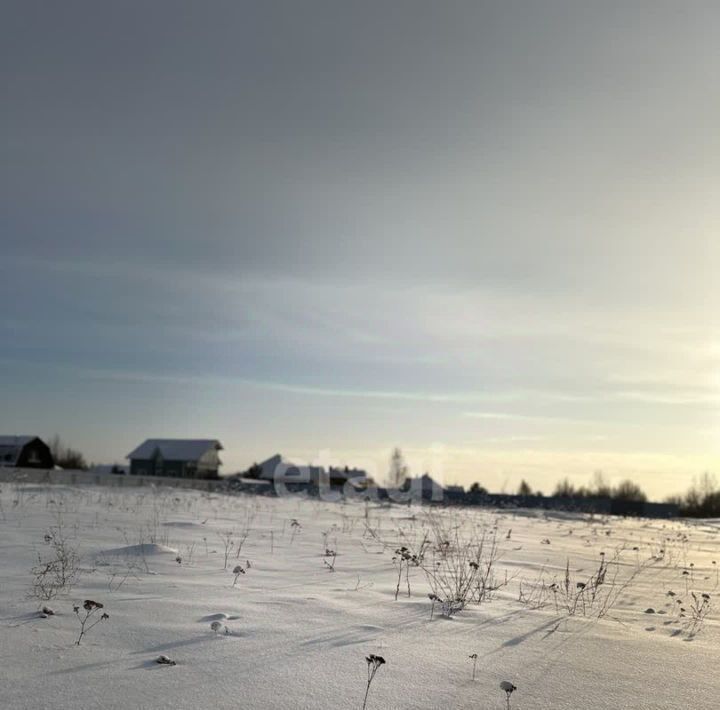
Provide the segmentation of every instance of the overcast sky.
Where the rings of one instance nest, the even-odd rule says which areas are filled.
[[[383,474],[390,448],[400,444],[418,473],[427,468],[447,482],[479,481],[493,490],[516,488],[522,477],[548,493],[564,475],[585,484],[599,468],[610,478],[633,477],[656,498],[685,489],[704,470],[720,472],[720,240],[720,7],[717,2],[499,0],[495,2],[305,1],[3,1],[0,25],[0,325],[0,433],[58,434],[96,461],[119,461],[145,437],[217,437],[224,443],[226,473],[276,453],[364,464]]]

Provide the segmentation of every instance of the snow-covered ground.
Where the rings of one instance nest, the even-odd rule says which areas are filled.
[[[368,653],[384,657],[368,695],[367,708],[507,708],[501,681],[513,682],[512,709],[714,709],[720,706],[718,607],[719,526],[711,521],[689,523],[471,509],[437,509],[207,494],[198,491],[51,487],[3,484],[0,496],[0,706],[4,708],[123,708],[362,708],[366,687]],[[30,595],[39,557],[48,562],[59,539],[80,555],[80,576],[75,587],[46,602]],[[486,586],[497,587],[481,605],[471,603],[448,619],[427,596],[452,581],[449,569],[475,582],[485,574],[493,535],[499,547]],[[87,599],[98,601],[108,616],[76,643],[81,625],[72,607]],[[424,558],[409,566],[410,597],[404,570],[397,600],[398,562],[395,550],[403,546]],[[709,611],[692,634],[692,590]],[[469,564],[484,534],[486,548],[478,571]],[[38,610],[46,603],[56,614],[41,619]],[[174,666],[155,663],[161,654],[176,662]],[[598,586],[596,572],[605,559],[607,566]],[[478,654],[474,681],[472,655]]]

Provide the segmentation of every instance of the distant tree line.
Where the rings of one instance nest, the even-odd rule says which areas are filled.
[[[552,494],[553,497],[581,499],[598,498],[608,498],[614,500],[641,502],[647,502],[647,497],[643,490],[637,484],[630,480],[625,480],[612,487],[601,472],[596,472],[593,479],[593,483],[589,486],[575,486],[567,477],[558,482]],[[515,495],[524,497],[535,496],[544,496],[540,490],[534,491],[528,483],[523,478]],[[469,494],[480,495],[488,494],[488,490],[477,482],[470,485]],[[718,503],[720,503],[720,493],[718,493]]]
[[[602,498],[632,502],[645,502],[649,499],[640,486],[631,480],[625,480],[612,487],[600,472],[596,472],[592,484],[588,486],[575,486],[567,477],[558,482],[552,494],[554,497],[579,499]],[[677,505],[681,516],[712,518],[720,517],[720,487],[714,475],[705,473],[689,487],[686,493],[668,497],[664,502]],[[543,495],[539,492],[533,492],[524,479],[519,486],[517,494],[521,496]],[[476,482],[470,490],[484,493],[488,492]]]
[[[666,502],[678,504],[680,515],[688,517],[720,517],[720,491],[715,476],[706,472],[699,480],[694,482],[684,495],[678,495],[669,497]]]
[[[593,482],[590,486],[575,486],[566,478],[558,482],[552,496],[564,498],[608,498],[614,500],[637,502],[647,502],[647,496],[638,484],[630,480],[624,480],[612,487],[606,480],[601,472],[596,472]]]
[[[55,465],[63,469],[80,470],[87,470],[89,467],[84,456],[80,451],[66,445],[58,435],[54,435],[48,442],[48,443]]]

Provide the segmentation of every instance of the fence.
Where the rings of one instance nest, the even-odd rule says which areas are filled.
[[[56,470],[5,468],[0,468],[0,482],[10,482],[36,484],[75,485],[100,485],[121,488],[127,487],[158,486],[164,486],[212,491],[224,488],[223,482],[219,480],[190,479],[152,476],[133,476],[77,470]]]

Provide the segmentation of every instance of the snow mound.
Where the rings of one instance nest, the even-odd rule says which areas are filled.
[[[230,615],[223,612],[218,612],[220,613],[215,613],[204,616],[199,621],[204,623],[216,621],[236,620],[240,618],[238,615]]]
[[[178,551],[175,549],[164,545],[153,543],[142,543],[144,544],[131,545],[123,547],[105,550],[102,554],[110,556],[144,556],[168,554],[177,555]]]

